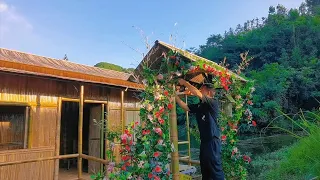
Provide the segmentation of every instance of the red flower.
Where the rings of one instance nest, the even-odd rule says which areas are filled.
[[[128,135],[130,134],[129,130],[127,129],[125,129],[124,133]]]
[[[156,166],[154,170],[157,174],[158,173],[162,172],[162,170],[160,166]]]
[[[175,56],[171,56],[168,58],[172,59],[176,59],[176,57]]]
[[[252,124],[255,128],[257,125],[256,121],[252,121]]]
[[[161,115],[163,113],[165,109],[162,107],[160,107],[159,112]]]
[[[126,161],[130,159],[130,156],[123,156],[122,159],[122,161]]]
[[[225,128],[223,127],[221,127],[221,131],[224,131]]]
[[[174,107],[173,106],[170,102],[168,105],[168,109],[170,110]]]
[[[127,144],[125,148],[127,151],[130,151],[130,148]]]
[[[148,177],[150,180],[153,176],[153,174],[151,173],[150,174],[149,172]]]
[[[169,92],[165,90],[164,93],[165,96],[168,96],[169,94]]]
[[[138,125],[139,124],[138,120],[136,123],[135,121],[135,125]]]
[[[126,166],[124,165],[120,168],[125,171],[126,171]]]
[[[156,118],[158,118],[162,115],[161,114],[160,112],[156,112],[155,114]]]
[[[170,170],[168,170],[167,173],[168,176],[170,176]]]
[[[224,141],[228,138],[227,137],[226,135],[222,135],[221,138],[222,141]]]
[[[207,67],[207,65],[205,64],[203,64],[203,69],[206,69]]]
[[[249,101],[248,99],[247,104],[252,105],[253,105],[253,103],[250,99]]]
[[[160,152],[156,151],[158,152],[154,152],[154,157],[157,158],[160,156]]]
[[[128,160],[125,164],[126,166],[130,166],[130,162]]]
[[[243,156],[243,160],[249,163],[251,162],[251,158],[249,156],[245,155]]]
[[[158,120],[160,124],[164,124],[164,120],[160,118]]]
[[[175,64],[177,67],[179,65],[179,61],[176,61]]]
[[[154,180],[161,180],[158,176],[154,176]]]
[[[142,133],[143,135],[147,135],[150,134],[150,130],[143,130]]]

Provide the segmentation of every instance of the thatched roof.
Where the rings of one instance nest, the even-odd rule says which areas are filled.
[[[161,57],[163,52],[168,52],[169,50],[173,50],[178,52],[184,57],[186,61],[196,61],[201,60],[206,61],[212,66],[221,71],[227,69],[223,67],[214,62],[204,58],[191,53],[185,50],[180,49],[166,43],[160,41],[156,41],[155,44],[148,53],[143,59],[134,72],[135,76],[140,80],[141,80],[141,75],[140,73],[144,64],[146,63],[150,68],[155,69],[159,67],[160,66],[162,57]],[[201,73],[197,73],[197,74],[188,75],[187,80],[188,80],[195,83],[202,83],[202,82],[204,78],[202,74]],[[228,72],[231,76],[240,80],[246,82],[247,80],[232,72],[233,71],[228,71]],[[133,80],[132,76],[130,80]]]
[[[12,72],[16,73],[25,74],[30,74],[40,76],[44,76],[76,81],[102,84],[111,85],[136,89],[141,89],[144,87],[142,85],[128,81],[130,74],[125,73],[112,70],[110,70],[79,64],[68,61],[45,57],[11,50],[0,48],[0,71]]]

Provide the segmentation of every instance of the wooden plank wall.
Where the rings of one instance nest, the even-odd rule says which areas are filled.
[[[0,162],[7,162],[48,157],[53,157],[55,146],[57,110],[58,97],[71,98],[79,98],[80,87],[81,83],[71,81],[67,82],[28,76],[22,76],[14,74],[4,74],[0,72],[0,104],[6,103],[10,104],[15,103],[27,103],[31,105],[30,111],[29,142],[29,148],[27,149],[4,151],[0,151]],[[53,175],[54,165],[53,161],[38,162],[0,167],[0,180],[16,180],[35,179],[48,180],[53,179]],[[85,88],[84,98],[88,100],[108,101],[108,108],[119,108],[110,112],[110,122],[117,129],[122,129],[121,112],[121,90],[100,85],[84,84]],[[139,103],[131,91],[124,92],[124,108],[139,108]],[[120,150],[120,145],[115,148]],[[121,157],[118,154],[118,159]]]

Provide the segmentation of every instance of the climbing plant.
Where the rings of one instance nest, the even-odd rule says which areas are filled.
[[[247,174],[245,165],[251,161],[250,157],[245,155],[241,155],[236,147],[237,139],[237,128],[240,123],[244,123],[250,126],[255,126],[249,107],[253,104],[251,100],[251,94],[254,90],[252,82],[246,82],[239,80],[239,77],[230,73],[227,69],[220,66],[215,63],[206,61],[200,58],[193,62],[186,61],[182,55],[183,51],[170,51],[161,55],[162,62],[158,68],[150,68],[148,64],[144,64],[142,72],[143,80],[145,87],[145,91],[141,93],[140,122],[133,122],[124,132],[121,136],[121,142],[122,146],[121,153],[122,157],[119,166],[120,171],[111,173],[109,179],[172,179],[169,169],[169,154],[175,150],[170,142],[169,129],[170,113],[173,107],[172,100],[174,94],[173,85],[177,83],[177,79],[184,76],[189,73],[195,73],[199,71],[214,75],[212,83],[217,87],[222,87],[221,98],[226,99],[226,97],[234,99],[234,112],[233,116],[222,113],[219,121],[222,133],[221,139],[223,143],[223,166],[227,179],[245,179]],[[249,60],[243,57],[243,62],[241,63],[237,72],[240,74],[242,69],[249,64]]]

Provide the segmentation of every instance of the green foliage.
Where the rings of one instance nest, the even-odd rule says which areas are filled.
[[[311,110],[317,107],[317,103],[316,99],[320,99],[320,73],[318,72],[320,68],[320,52],[319,48],[320,40],[320,4],[319,0],[307,0],[307,2],[302,4],[298,9],[292,9],[288,10],[284,6],[270,7],[268,17],[260,19],[255,19],[246,22],[242,25],[238,25],[235,30],[231,30],[222,35],[211,35],[207,40],[206,44],[202,45],[197,49],[193,48],[192,51],[213,61],[217,62],[226,57],[231,69],[236,68],[239,63],[239,54],[245,51],[249,51],[254,58],[246,74],[250,79],[256,79],[255,85],[257,90],[254,95],[255,102],[253,111],[254,117],[262,127],[266,125],[279,114],[274,111],[274,107],[281,108],[285,112],[296,112],[299,108]]]
[[[289,149],[287,156],[287,158],[283,160],[279,166],[279,168],[275,169],[268,173],[267,179],[279,179],[281,176],[281,179],[287,179],[293,176],[298,177],[298,179],[309,179],[320,175],[320,150],[319,152],[320,144],[320,118],[319,114],[309,113],[305,115],[305,113],[299,113],[300,121],[297,121],[286,115],[285,116],[304,132],[305,136],[294,135],[300,138],[296,145]],[[290,130],[286,130],[287,133]]]
[[[105,69],[113,70],[117,71],[122,72],[130,73],[134,71],[134,68],[125,68],[121,67],[121,66],[106,62],[100,62],[95,65],[93,66]]]

